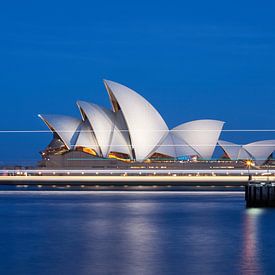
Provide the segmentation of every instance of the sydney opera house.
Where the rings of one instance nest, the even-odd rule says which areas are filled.
[[[211,160],[216,146],[220,146],[224,152],[224,157],[231,160],[254,160],[256,164],[263,165],[275,150],[275,140],[260,141],[244,145],[240,145],[224,141],[219,139],[224,123],[223,121],[205,119],[182,123],[173,129],[169,128],[159,113],[148,101],[135,91],[121,84],[107,80],[103,80],[108,93],[112,109],[108,109],[89,102],[80,101],[76,102],[80,112],[80,118],[61,115],[38,115],[53,133],[53,139],[45,150],[41,152],[43,159],[44,165],[57,166],[68,165],[69,160],[79,161],[81,166],[85,161],[108,160],[124,163],[144,163],[156,160],[162,161],[195,160]]]

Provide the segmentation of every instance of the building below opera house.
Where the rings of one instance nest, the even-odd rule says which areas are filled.
[[[53,138],[47,148],[41,152],[42,160],[39,166],[51,168],[62,168],[66,167],[73,168],[148,168],[175,168],[192,167],[227,166],[233,163],[235,167],[243,167],[244,160],[251,160],[257,165],[263,165],[270,159],[275,148],[275,140],[264,140],[242,145],[237,144],[219,139],[224,125],[223,121],[207,119],[197,120],[181,124],[170,130],[159,113],[148,101],[135,91],[121,84],[107,80],[103,80],[108,93],[112,109],[108,109],[89,102],[80,101],[76,102],[80,112],[80,118],[61,115],[38,115],[53,133]],[[217,146],[221,147],[224,153],[219,161],[212,161],[213,154]]]

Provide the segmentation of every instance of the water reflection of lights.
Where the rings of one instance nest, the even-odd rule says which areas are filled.
[[[241,266],[242,274],[248,275],[253,274],[262,274],[262,270],[261,261],[259,253],[260,248],[259,231],[259,226],[260,218],[264,211],[263,209],[255,208],[250,208],[245,211],[244,222],[244,229],[243,233],[244,233],[243,239],[242,262]]]
[[[261,208],[250,208],[246,210],[246,214],[249,216],[257,216],[263,214],[265,210]]]
[[[93,202],[93,207],[91,210],[92,219],[87,219],[84,223],[88,233],[90,242],[87,243],[89,254],[89,261],[94,263],[92,269],[90,265],[81,271],[86,274],[93,274],[97,271],[102,269],[106,270],[106,274],[160,274],[158,258],[162,250],[158,246],[158,229],[152,221],[159,210],[158,204],[146,200],[141,200],[133,197],[133,200],[119,198],[108,200],[104,199],[107,194],[103,194],[102,201],[98,202]],[[123,264],[115,260],[116,258],[123,259]],[[131,193],[130,196],[136,196]]]
[[[132,264],[127,265],[126,274],[133,274],[137,271],[137,274],[143,274],[147,273],[150,274],[159,273],[158,266],[158,259],[160,258],[161,250],[158,246],[159,246],[158,240],[159,240],[158,230],[155,226],[155,223],[151,221],[155,215],[158,210],[154,203],[132,203],[128,206],[128,210],[130,214],[130,220],[128,220],[124,230],[125,238],[125,243],[127,243],[128,251],[128,256],[127,254],[128,262]]]

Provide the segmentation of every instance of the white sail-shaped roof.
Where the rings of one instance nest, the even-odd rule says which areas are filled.
[[[99,155],[100,153],[99,147],[98,146],[97,141],[92,130],[89,122],[87,121],[83,122],[82,122],[79,128],[80,130],[77,138],[75,144],[74,148],[80,147],[84,147],[92,149]]]
[[[247,144],[243,146],[244,149],[249,152],[252,157],[254,158],[255,162],[259,165],[263,164],[268,158],[275,150],[275,140],[262,140],[264,141],[259,141]]]
[[[77,104],[81,112],[83,119],[87,118],[94,132],[96,139],[101,151],[103,157],[107,157],[109,152],[109,148],[111,143],[114,126],[114,118],[111,111],[103,107],[98,106],[98,105],[87,102],[82,101],[78,101]]]
[[[60,115],[41,115],[37,115],[42,119],[52,132],[55,132],[60,138],[68,149],[72,149],[73,148],[79,132],[80,126],[82,121],[73,117]]]
[[[242,146],[231,142],[220,140],[218,142],[219,146],[220,145],[227,155],[231,160],[235,160],[239,159],[239,154],[242,148]]]
[[[165,137],[168,133],[168,127],[156,109],[145,99],[140,95],[134,91],[125,86],[115,82],[106,80],[104,82],[110,97],[114,112],[121,110],[124,116],[129,132],[132,147],[134,150],[136,160],[142,161],[148,157]]]
[[[78,101],[77,104],[82,114],[83,119],[87,118],[93,130],[100,149],[104,157],[108,156],[109,152],[119,152],[127,154],[132,157],[131,147],[129,137],[127,126],[125,122],[121,111],[115,112],[91,103],[82,101]]]
[[[275,150],[275,140],[267,140],[259,141],[251,143],[244,145],[239,145],[229,142],[219,140],[218,143],[232,160],[234,159],[245,160],[251,159],[255,160],[256,164],[260,165],[264,163],[268,158]]]
[[[222,129],[224,122],[216,120],[196,120],[194,121],[188,122],[180,125],[172,129],[173,134],[178,137],[182,139],[189,145],[197,152],[198,152],[201,158],[208,159],[212,157],[214,151]]]

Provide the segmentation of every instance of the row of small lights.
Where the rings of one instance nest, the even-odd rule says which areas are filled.
[[[160,187],[166,187],[170,188],[173,186],[169,185],[165,186],[152,185],[151,187],[155,188]],[[28,185],[16,185],[17,188],[27,188],[30,186]],[[230,188],[235,186],[226,185],[228,186],[223,186],[226,188]],[[38,188],[42,188],[44,186],[42,185],[37,185]],[[68,188],[71,188],[71,185],[67,185],[64,187]],[[142,188],[145,186],[140,185],[136,187],[140,188]],[[52,188],[57,188],[57,185],[52,185]],[[130,186],[128,185],[124,185],[124,188],[128,188]],[[81,188],[85,188],[86,186],[84,185],[80,185]],[[214,188],[218,186],[212,185],[209,187]],[[98,185],[93,186],[96,188],[97,188],[101,187]],[[196,185],[196,188],[200,188],[201,187],[200,185]],[[115,187],[114,185],[110,185],[109,187]],[[239,187],[244,188],[244,186],[242,185]]]
[[[18,172],[20,171],[16,172],[16,175],[21,175],[28,176],[31,175],[26,172]],[[202,175],[198,172],[196,173],[188,174],[188,176],[192,176],[197,175],[195,176],[200,176]],[[124,176],[128,176],[128,173],[126,172],[120,175]],[[213,172],[210,174],[213,176],[217,176],[217,174]],[[42,172],[39,171],[38,173],[39,175],[43,175]],[[258,172],[254,172],[255,176],[256,175],[260,174]],[[178,174],[172,174],[172,176],[178,176]],[[65,174],[69,175],[72,173],[68,172]],[[153,175],[157,175],[157,173],[155,172],[153,172]],[[56,172],[52,172],[53,175],[56,175]],[[85,175],[85,172],[81,172],[82,175]],[[97,172],[94,174],[99,175],[101,174]],[[167,175],[171,175],[170,171],[169,173],[168,171]],[[244,175],[244,172],[239,173],[242,175]],[[142,172],[139,172],[139,175],[142,175]],[[229,175],[229,172],[226,172],[226,175]],[[149,173],[145,173],[144,175],[148,174]],[[112,175],[113,173],[111,172],[110,174]],[[208,174],[204,175],[207,176],[207,175]],[[182,174],[185,175],[187,174]],[[275,173],[274,174],[275,176]]]

